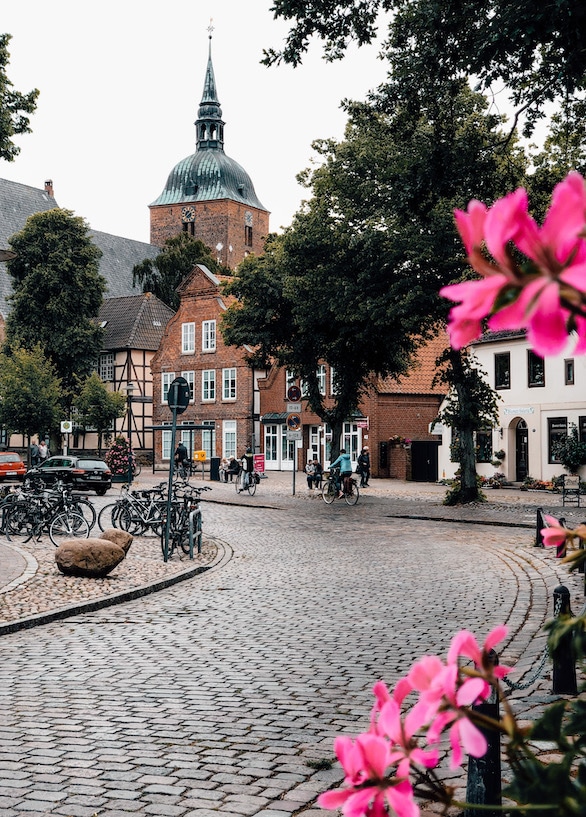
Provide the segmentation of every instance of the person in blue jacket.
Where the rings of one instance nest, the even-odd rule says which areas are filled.
[[[351,476],[352,472],[352,465],[350,456],[345,449],[341,449],[338,458],[330,464],[330,470],[338,466],[340,467],[340,471],[336,486],[338,490],[338,497],[344,496],[341,488],[344,479]]]

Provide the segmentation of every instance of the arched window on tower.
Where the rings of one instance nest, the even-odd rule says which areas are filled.
[[[200,138],[203,140],[207,139],[206,138],[206,124],[204,123],[202,123],[200,129]]]
[[[213,140],[216,138],[216,126],[213,124],[211,124],[210,127],[210,139]]]

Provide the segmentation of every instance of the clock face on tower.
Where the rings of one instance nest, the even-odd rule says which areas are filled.
[[[184,223],[189,223],[195,221],[195,208],[192,206],[184,206],[181,211],[182,221]]]

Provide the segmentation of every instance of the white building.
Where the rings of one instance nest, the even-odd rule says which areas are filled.
[[[477,472],[484,476],[491,476],[497,471],[502,471],[510,482],[521,482],[528,476],[541,480],[549,480],[565,472],[553,454],[552,447],[557,438],[569,432],[572,424],[576,424],[581,440],[586,441],[586,356],[573,356],[574,341],[570,340],[564,353],[554,357],[541,358],[531,351],[523,332],[488,333],[470,347],[487,377],[490,385],[500,395],[498,427],[477,434]],[[459,464],[451,461],[450,445],[452,438],[452,429],[443,428],[439,473],[452,478]],[[496,452],[505,452],[501,467],[492,465]],[[582,468],[582,476],[586,478],[586,468]]]

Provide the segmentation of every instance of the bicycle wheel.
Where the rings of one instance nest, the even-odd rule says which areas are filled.
[[[7,511],[5,515],[4,524],[5,535],[9,541],[25,543],[31,539],[35,530],[35,514],[32,508],[26,506],[25,503],[18,503],[13,505]]]
[[[253,474],[248,475],[247,489],[250,496],[254,496],[255,492],[256,492],[257,484]]]
[[[118,527],[134,536],[141,535],[146,530],[146,526],[137,509],[130,507],[123,507],[120,511],[117,520],[117,525]]]
[[[344,498],[346,503],[350,506],[354,505],[358,502],[359,496],[359,489],[357,484],[354,480],[350,480],[348,486],[349,490],[344,490]]]
[[[235,481],[234,481],[236,493],[240,493],[242,489],[242,484],[241,475],[237,475]]]
[[[132,470],[134,479],[140,475],[142,468],[141,464],[137,461],[135,459]]]
[[[104,531],[108,529],[119,527],[118,518],[123,507],[125,507],[118,502],[108,504],[103,507],[98,516],[98,525],[101,531]]]
[[[89,526],[85,518],[79,513],[63,511],[56,514],[51,521],[49,528],[49,535],[51,540],[57,548],[64,539],[75,538],[82,538],[87,539],[89,536]]]
[[[322,490],[322,498],[326,504],[332,504],[337,496],[337,490],[334,482],[328,479],[324,484]]]
[[[90,532],[96,523],[97,514],[94,505],[89,500],[78,497],[74,497],[72,504],[72,510],[73,510],[79,513],[85,518],[88,523]]]

